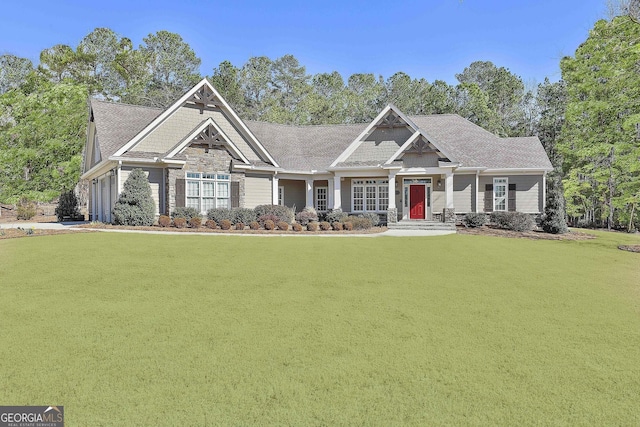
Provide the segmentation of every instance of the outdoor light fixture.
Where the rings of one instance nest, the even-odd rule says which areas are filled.
[[[437,186],[440,187],[441,187],[442,183],[442,181],[440,180],[437,181]]]

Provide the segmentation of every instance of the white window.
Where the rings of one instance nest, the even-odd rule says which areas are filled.
[[[352,180],[352,210],[355,212],[379,212],[386,211],[388,207],[389,201],[388,180]]]
[[[284,186],[279,186],[278,189],[278,205],[284,206]]]
[[[328,187],[315,187],[315,197],[316,201],[315,204],[317,212],[326,212],[328,205]]]
[[[508,178],[493,178],[493,211],[507,211],[507,198]]]
[[[187,172],[186,189],[186,206],[198,209],[203,215],[210,209],[215,208],[230,208],[230,175],[226,174],[203,173],[195,172]]]

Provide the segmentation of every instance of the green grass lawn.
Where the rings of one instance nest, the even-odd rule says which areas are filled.
[[[182,236],[100,233],[0,240],[0,405],[64,405],[68,426],[331,425],[640,425],[640,254],[619,251],[617,244],[640,243],[639,237],[602,232],[592,241],[539,241],[458,235],[424,238],[357,238]]]

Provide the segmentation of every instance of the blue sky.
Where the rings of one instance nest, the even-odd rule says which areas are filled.
[[[274,58],[290,53],[297,57],[310,74],[337,70],[345,78],[354,73],[375,73],[388,77],[400,70],[415,78],[440,79],[455,84],[455,75],[475,60],[487,60],[511,70],[529,84],[541,82],[545,76],[554,81],[560,78],[559,60],[562,56],[572,55],[597,20],[605,17],[606,0],[529,0],[317,1],[240,1],[196,0],[35,1],[15,0],[3,5],[0,21],[0,54],[9,53],[29,58],[36,63],[41,50],[56,44],[75,45],[96,27],[108,27],[139,45],[147,34],[162,30],[179,33],[202,60],[201,73],[207,76],[224,59],[240,67],[249,57],[263,55]]]

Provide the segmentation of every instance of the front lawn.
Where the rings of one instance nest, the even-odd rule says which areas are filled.
[[[188,425],[640,425],[640,254],[617,250],[617,244],[640,244],[639,237],[600,232],[597,239],[581,241],[537,241],[461,235],[421,238],[318,238],[209,236],[86,233],[0,240],[0,405],[63,405],[69,426]]]

